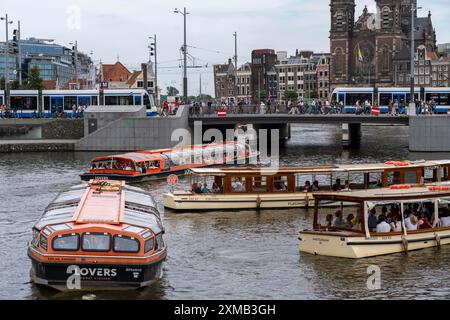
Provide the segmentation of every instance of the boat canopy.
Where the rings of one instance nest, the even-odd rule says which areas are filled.
[[[399,166],[399,162],[392,162],[369,164],[352,164],[344,165],[322,166],[300,167],[238,167],[216,168],[193,168],[188,171],[193,174],[197,175],[216,176],[223,176],[232,174],[249,175],[263,175],[286,174],[317,174],[350,173],[383,172],[387,170],[392,170],[404,168],[414,169],[415,168],[437,168],[443,166],[450,166],[450,160],[434,161],[428,161],[423,160],[419,161],[408,161],[402,162],[403,165]]]

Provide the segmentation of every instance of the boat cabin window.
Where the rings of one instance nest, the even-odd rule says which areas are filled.
[[[402,183],[401,178],[401,172],[399,171],[388,171],[387,174],[387,184],[388,186],[393,185],[401,184]]]
[[[270,191],[268,189],[269,186],[268,183],[268,177],[266,176],[263,176],[259,177],[253,177],[252,186],[252,191],[257,192],[266,192]]]
[[[154,238],[152,238],[145,241],[144,249],[145,253],[147,253],[153,250],[154,248],[155,243]]]
[[[140,244],[138,240],[132,237],[129,237],[120,235],[116,235],[115,237],[114,235],[114,251],[117,252],[131,253],[135,253],[139,252],[140,248]]]
[[[429,183],[433,182],[438,181],[438,173],[439,169],[435,169],[427,167],[427,168],[424,169],[424,181],[425,183]]]
[[[232,179],[231,188],[232,192],[245,192],[246,190],[246,178],[244,177],[235,177]]]
[[[287,192],[288,190],[288,177],[286,176],[275,176],[273,179],[273,188],[274,192]]]
[[[162,233],[161,233],[157,235],[156,236],[156,246],[155,250],[162,250],[164,247],[165,246],[164,241],[162,235]]]
[[[40,247],[44,249],[45,250],[47,250],[48,246],[47,247],[48,242],[47,241],[47,237],[43,236],[45,235],[40,235],[40,238],[39,243]]]
[[[409,184],[416,184],[417,182],[417,171],[413,170],[415,171],[407,171],[405,172],[405,176],[404,183]]]
[[[79,249],[79,235],[77,234],[69,234],[67,235],[60,235],[54,238],[53,239],[52,246],[53,250],[58,251],[78,251]]]
[[[110,251],[111,247],[111,235],[107,233],[84,233],[82,237],[82,248],[84,251],[101,252],[105,252]]]

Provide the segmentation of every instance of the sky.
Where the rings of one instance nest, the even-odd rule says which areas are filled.
[[[198,95],[200,91],[200,75],[203,93],[214,95],[214,85],[212,65],[225,62],[234,55],[234,32],[238,32],[238,64],[249,62],[252,49],[269,48],[294,54],[296,49],[329,52],[329,41],[330,17],[329,0],[127,0],[2,0],[0,15],[7,13],[14,22],[21,21],[22,38],[34,37],[48,39],[54,39],[57,44],[68,45],[77,39],[80,52],[93,53],[93,58],[96,63],[115,63],[118,59],[131,70],[140,68],[140,64],[149,60],[149,37],[156,34],[158,39],[158,85],[162,88],[164,94],[166,86],[176,86],[181,92],[182,86],[181,54],[180,49],[183,43],[183,15],[173,13],[175,8],[187,7],[187,41],[189,54],[194,57],[196,61],[189,60],[188,65],[202,66],[188,70],[189,86],[189,95]],[[425,16],[431,9],[439,43],[450,42],[450,31],[448,19],[450,15],[450,7],[447,0],[419,0],[419,6],[423,7],[419,14]],[[357,0],[357,15],[358,17],[366,4],[371,12],[375,11],[375,2],[371,0]],[[4,24],[0,24],[0,36],[5,35]]]

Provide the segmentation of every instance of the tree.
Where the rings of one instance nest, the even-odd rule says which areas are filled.
[[[264,90],[263,90],[259,92],[258,96],[259,100],[264,101],[262,100],[267,100],[269,96],[268,92]]]
[[[284,91],[283,95],[283,99],[286,101],[290,100],[292,101],[296,101],[298,98],[298,96],[296,92],[294,91],[293,91],[288,90]]]
[[[179,90],[176,88],[172,86],[170,86],[166,88],[167,92],[167,95],[170,96],[177,96],[179,94]]]
[[[36,66],[31,67],[28,73],[28,76],[25,82],[25,88],[31,90],[41,90],[45,89],[42,78],[40,76],[40,69],[39,67],[35,65]]]

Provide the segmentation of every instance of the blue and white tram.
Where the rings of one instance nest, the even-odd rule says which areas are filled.
[[[73,106],[88,106],[101,104],[101,90],[43,90],[41,97],[38,90],[10,90],[11,109],[18,118],[30,118],[39,116],[49,118],[56,112],[64,112],[66,117],[72,117],[72,112]],[[151,107],[155,105],[153,95],[142,89],[113,89],[103,91],[104,99],[104,105],[121,105],[148,106],[147,114],[151,115]],[[3,90],[0,91],[0,105],[5,103],[5,94]],[[39,110],[38,99],[41,99],[41,110]]]
[[[426,101],[429,102],[431,101],[435,106],[435,113],[440,114],[448,114],[450,109],[450,89],[449,87],[443,88],[445,87],[441,88],[425,88],[425,93],[424,91]]]
[[[371,88],[367,87],[365,88],[361,87],[355,88],[347,87],[349,88],[336,88],[332,94],[332,101],[336,101],[343,104],[344,108],[342,112],[351,114],[356,112],[356,103],[359,99],[361,105],[367,100],[372,103],[378,104],[380,108],[380,114],[386,114],[389,112],[389,103],[394,104],[396,100],[399,105],[399,113],[403,114],[406,113],[406,107],[410,100],[410,89],[405,87],[406,88]],[[420,88],[415,88],[415,100],[423,99],[424,94]]]

